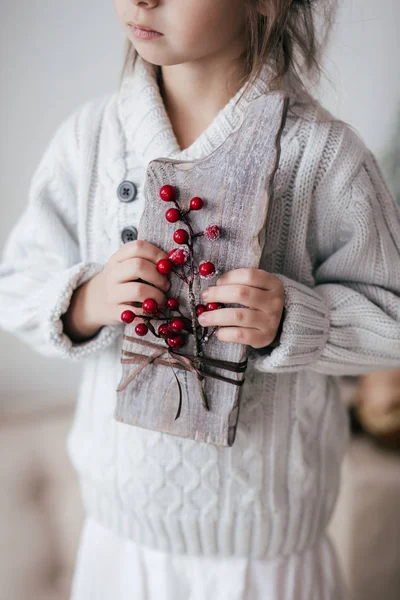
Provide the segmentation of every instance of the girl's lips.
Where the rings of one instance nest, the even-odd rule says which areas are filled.
[[[128,24],[131,30],[135,37],[145,40],[148,39],[153,39],[157,37],[162,37],[160,36],[164,35],[159,32],[142,28],[132,23]]]

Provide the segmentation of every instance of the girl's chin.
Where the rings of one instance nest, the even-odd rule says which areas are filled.
[[[159,66],[170,66],[180,64],[185,61],[183,61],[177,58],[169,57],[164,50],[163,52],[152,50],[147,47],[143,47],[143,44],[134,44],[135,49],[142,59],[154,65]]]

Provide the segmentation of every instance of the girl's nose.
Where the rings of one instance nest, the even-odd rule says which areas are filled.
[[[159,3],[159,0],[133,0],[133,3],[136,5],[151,8],[155,6]]]

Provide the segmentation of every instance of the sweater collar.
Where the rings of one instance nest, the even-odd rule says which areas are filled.
[[[211,123],[188,148],[181,150],[175,135],[158,86],[157,77],[157,67],[137,55],[134,67],[129,69],[122,80],[117,99],[119,116],[128,144],[132,146],[138,158],[145,166],[152,160],[159,158],[171,158],[179,160],[193,160],[203,158],[225,142],[229,135],[240,126],[246,107],[252,100],[269,91],[272,74],[270,66],[264,65],[259,76],[235,107],[237,100],[245,88],[245,83],[220,111]]]

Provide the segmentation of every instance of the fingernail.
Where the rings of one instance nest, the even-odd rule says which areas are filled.
[[[201,297],[202,299],[206,299],[208,295],[209,290],[207,289],[203,290],[201,293]]]

